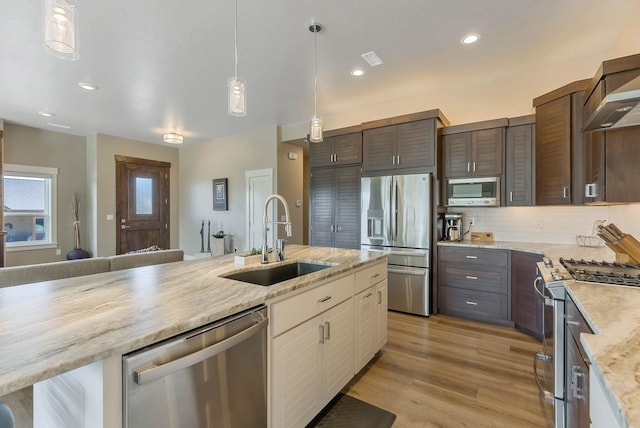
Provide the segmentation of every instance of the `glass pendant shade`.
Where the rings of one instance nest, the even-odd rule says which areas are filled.
[[[76,6],[65,0],[44,0],[44,35],[46,47],[56,56],[62,59],[75,60],[79,59],[78,44],[77,11]]]
[[[237,76],[228,78],[228,114],[232,116],[241,117],[247,115],[246,94],[246,80],[240,77]]]
[[[309,141],[313,143],[318,143],[323,141],[323,134],[322,123],[323,121],[321,117],[314,115],[311,120],[311,124],[309,137]]]

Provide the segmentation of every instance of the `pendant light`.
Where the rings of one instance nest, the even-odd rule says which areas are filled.
[[[314,114],[311,120],[310,127],[309,142],[318,143],[323,141],[322,118],[317,115],[317,33],[322,30],[321,24],[313,23],[309,27],[309,31],[314,32]]]
[[[247,112],[246,97],[246,80],[238,76],[238,60],[237,37],[237,0],[235,0],[234,40],[235,64],[235,75],[228,78],[228,114],[232,116],[239,117],[246,116]]]
[[[70,60],[76,60],[79,58],[78,43],[77,8],[70,0],[44,0],[44,38],[45,44],[50,52],[59,58]]]

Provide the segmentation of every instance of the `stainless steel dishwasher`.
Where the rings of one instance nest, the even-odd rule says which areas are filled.
[[[268,322],[265,306],[261,306],[232,316],[123,356],[123,385],[124,403],[123,426],[129,428],[170,428],[267,427],[266,326]]]

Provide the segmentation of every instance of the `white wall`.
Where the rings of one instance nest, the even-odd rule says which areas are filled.
[[[205,234],[207,230],[207,221],[211,220],[211,233],[221,230],[232,235],[231,249],[236,248],[240,251],[244,251],[246,239],[245,234],[246,213],[245,200],[245,171],[269,168],[277,169],[277,129],[276,126],[248,133],[206,142],[195,145],[187,145],[180,148],[180,248],[184,250],[186,255],[193,255],[200,251],[200,232],[201,222],[205,220]],[[228,211],[213,211],[213,198],[212,179],[228,177]],[[274,191],[277,186],[274,175]]]
[[[277,183],[278,193],[284,197],[288,204],[290,216],[290,220],[292,224],[292,237],[286,238],[288,243],[293,244],[303,244],[304,240],[303,215],[303,211],[308,209],[306,200],[304,200],[303,187],[303,177],[304,171],[303,167],[304,157],[302,147],[281,142],[278,145]],[[284,238],[286,237],[283,226],[279,226],[278,236]],[[281,204],[278,204],[278,214],[280,217],[284,215],[284,210]],[[289,152],[295,155],[296,159],[288,159]],[[296,201],[300,201],[300,207],[296,206]]]

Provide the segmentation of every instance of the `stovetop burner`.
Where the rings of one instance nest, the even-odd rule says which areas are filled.
[[[640,287],[640,265],[626,264],[614,262],[603,262],[569,259],[560,258],[560,262],[565,268],[576,280],[588,282],[594,282],[623,285],[634,286]]]

